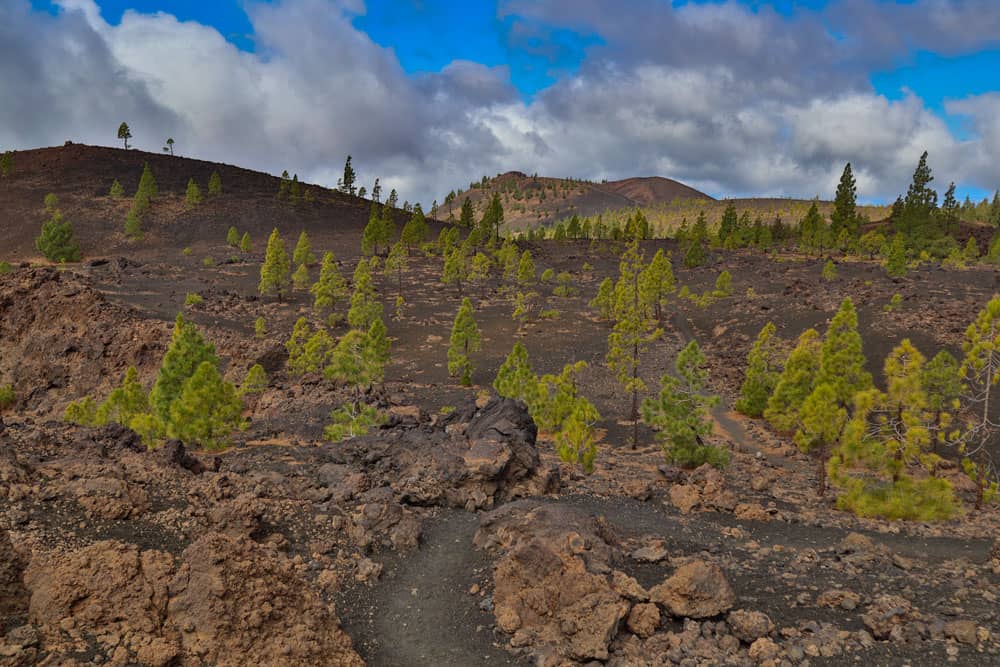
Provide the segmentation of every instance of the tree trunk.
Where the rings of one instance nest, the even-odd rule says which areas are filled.
[[[818,475],[818,485],[817,494],[819,498],[824,498],[826,493],[827,487],[826,465],[827,459],[827,447],[824,445],[817,450],[818,458],[818,467],[817,471]]]

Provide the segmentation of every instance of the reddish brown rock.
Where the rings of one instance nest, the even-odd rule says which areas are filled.
[[[732,608],[735,603],[735,595],[723,572],[717,565],[700,560],[693,560],[677,569],[673,575],[657,586],[650,590],[650,599],[666,608],[670,614],[677,617],[706,618],[716,616]]]
[[[170,598],[167,613],[170,625],[177,629],[185,653],[196,655],[205,663],[219,665],[263,664],[360,666],[364,664],[353,650],[350,640],[340,627],[332,608],[323,602],[284,555],[248,540],[212,533],[202,537],[185,550],[182,563],[169,585]]]
[[[634,606],[627,619],[627,627],[629,631],[641,638],[645,639],[653,635],[659,626],[660,620],[660,613],[658,608],[655,604],[649,603],[642,603]]]

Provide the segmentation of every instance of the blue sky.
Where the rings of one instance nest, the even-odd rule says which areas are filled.
[[[922,147],[931,151],[941,191],[953,177],[961,193],[980,198],[1000,184],[995,145],[1000,85],[1000,2],[989,0],[649,0],[319,0],[0,0],[27,3],[38,13],[59,19],[64,7],[97,5],[105,27],[94,26],[118,58],[143,58],[141,45],[112,48],[130,37],[115,33],[127,9],[151,17],[158,12],[214,28],[236,51],[260,59],[252,64],[260,70],[275,58],[288,66],[301,59],[294,36],[258,54],[255,21],[282,23],[282,14],[301,16],[303,32],[320,12],[331,34],[311,35],[330,48],[298,68],[317,66],[312,78],[329,74],[333,60],[358,70],[377,62],[366,75],[382,77],[385,90],[405,88],[416,104],[429,89],[443,95],[455,111],[428,110],[412,127],[425,135],[419,142],[402,137],[400,153],[386,137],[402,130],[368,120],[364,141],[343,131],[344,122],[330,119],[325,149],[379,153],[380,162],[429,172],[428,159],[415,146],[447,135],[461,155],[441,153],[439,160],[459,182],[507,168],[595,178],[654,173],[684,179],[716,195],[777,194],[810,195],[823,192],[849,158],[874,200],[889,200],[905,184]],[[163,97],[160,74],[149,80],[151,100],[131,100],[160,120],[191,114]],[[806,110],[817,104],[838,110],[812,122]],[[173,80],[174,91],[198,88],[200,81]],[[318,178],[327,168],[317,147],[314,166]],[[142,71],[143,63],[124,62],[118,71]],[[290,144],[277,136],[266,157]],[[359,53],[346,57],[337,44],[354,44]],[[281,128],[289,119],[264,118],[265,123]],[[691,98],[690,84],[704,87],[705,94]],[[337,105],[340,90],[323,91]],[[366,113],[349,103],[342,113]],[[260,104],[229,97],[226,104]],[[317,48],[315,39],[302,41],[302,48]],[[749,78],[753,86],[745,90],[737,83]],[[850,141],[835,142],[846,128]],[[731,145],[743,153],[726,156]],[[233,131],[231,115],[223,125]]]

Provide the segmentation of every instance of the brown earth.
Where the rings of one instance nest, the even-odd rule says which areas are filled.
[[[413,255],[403,281],[403,317],[390,317],[398,285],[377,271],[393,351],[384,386],[368,398],[393,415],[385,427],[364,438],[329,444],[321,435],[331,410],[352,394],[317,377],[290,377],[283,345],[297,317],[310,314],[310,298],[300,291],[279,302],[256,295],[265,234],[277,224],[288,242],[305,228],[317,254],[331,249],[348,278],[357,259],[366,204],[325,192],[313,208],[274,200],[275,179],[218,165],[225,194],[188,213],[180,204],[183,184],[200,162],[73,146],[15,155],[25,170],[0,186],[0,205],[12,205],[10,257],[29,259],[45,191],[57,190],[88,251],[88,262],[62,267],[23,266],[0,278],[0,384],[13,384],[16,400],[0,417],[0,665],[57,664],[369,664],[377,665],[508,664],[855,664],[990,664],[1000,659],[1000,621],[995,608],[1000,552],[992,546],[1000,521],[996,507],[974,512],[969,485],[954,466],[943,470],[965,501],[966,512],[944,524],[898,523],[854,518],[815,496],[815,465],[785,438],[731,411],[753,337],[771,319],[788,345],[807,326],[825,327],[843,296],[854,298],[871,370],[878,376],[883,357],[904,336],[929,356],[942,346],[958,352],[964,329],[997,288],[994,270],[921,268],[891,280],[876,263],[837,259],[839,278],[822,280],[824,257],[715,251],[704,268],[673,267],[679,283],[698,293],[710,289],[721,269],[732,273],[734,293],[703,308],[674,299],[663,322],[665,333],[644,356],[642,376],[654,390],[686,340],[698,338],[710,362],[712,388],[723,397],[712,442],[732,450],[728,469],[681,471],[665,465],[654,433],[643,425],[638,448],[630,448],[626,398],[603,363],[609,329],[587,305],[602,278],[616,274],[620,247],[587,242],[529,244],[540,270],[569,271],[578,293],[558,298],[550,285],[537,285],[537,308],[559,311],[521,326],[511,319],[512,292],[499,277],[460,290],[440,285],[441,258]],[[249,424],[222,453],[192,452],[173,442],[150,452],[125,428],[85,429],[59,422],[66,403],[89,393],[102,400],[132,363],[149,386],[180,310],[217,346],[228,379],[237,381],[258,361],[269,371],[268,390],[246,407]],[[577,382],[601,413],[596,471],[590,476],[558,460],[550,441],[515,403],[488,400],[492,379],[516,339],[525,343],[536,373],[551,373],[578,359],[590,363]],[[98,195],[120,164],[133,171],[148,157],[165,195],[153,205],[148,238],[134,245],[116,237],[121,220],[102,217],[114,204]],[[469,389],[448,376],[445,353],[452,320],[461,295],[470,296],[484,338]],[[245,256],[224,245],[228,224],[251,230],[256,249]],[[647,255],[659,248],[678,254],[670,240],[645,243]],[[266,318],[267,335],[254,337],[255,318]],[[187,293],[200,293],[203,304],[184,307]],[[883,310],[896,292],[904,299],[896,310]]]

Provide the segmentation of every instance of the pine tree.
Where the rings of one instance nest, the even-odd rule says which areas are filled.
[[[208,195],[214,197],[222,194],[222,184],[221,177],[217,171],[213,171],[208,182]]]
[[[955,196],[956,190],[956,185],[952,181],[946,191],[940,210],[941,219],[944,225],[944,230],[946,234],[950,234],[960,218],[960,206]]]
[[[341,338],[330,357],[330,362],[323,373],[328,380],[354,387],[358,396],[362,388],[370,387],[377,382],[381,382],[384,375],[384,364],[380,364],[374,353],[376,350],[370,341],[368,332],[352,329]]]
[[[736,230],[738,222],[738,215],[734,205],[730,200],[727,205],[723,213],[718,230],[718,236],[719,244],[724,246],[727,240]]]
[[[707,254],[705,246],[708,239],[707,222],[703,211],[700,211],[698,216],[690,234],[685,242],[684,257],[683,262],[685,267],[690,268],[695,268],[705,263],[707,259]]]
[[[597,294],[593,300],[589,303],[589,307],[597,310],[600,314],[601,319],[607,321],[613,321],[615,304],[614,281],[609,277],[603,280],[599,286]]]
[[[959,451],[963,457],[963,466],[976,485],[975,509],[979,509],[997,494],[997,482],[988,480],[990,473],[988,448],[1000,429],[991,410],[992,404],[996,402],[996,388],[1000,379],[1000,297],[994,296],[966,331],[963,346],[964,357],[960,369],[960,375],[964,381],[964,411],[968,416],[967,423],[960,436]]]
[[[139,381],[137,369],[131,365],[127,370],[121,386],[112,391],[106,400],[97,410],[97,421],[103,424],[113,422],[126,426],[130,426],[134,418],[149,412],[149,396]]]
[[[709,409],[718,404],[718,397],[705,394],[707,375],[705,359],[696,341],[692,340],[679,354],[675,363],[676,374],[665,374],[661,381],[661,391],[656,399],[648,398],[643,401],[643,415],[646,422],[660,431],[664,453],[667,461],[687,468],[694,468],[706,463],[722,468],[728,461],[728,451],[707,444],[704,439],[712,433],[712,423],[708,415]]]
[[[418,246],[426,241],[428,232],[425,217],[419,205],[415,209],[410,219],[404,226],[401,233],[401,240],[409,247]]]
[[[147,161],[144,166],[137,190],[136,199],[142,198],[146,203],[148,209],[148,203],[155,199],[159,193],[157,184],[152,172]]]
[[[640,276],[641,288],[644,294],[643,298],[645,302],[653,304],[656,320],[663,322],[663,312],[667,302],[667,296],[675,292],[675,280],[670,260],[660,248]]]
[[[872,388],[872,376],[865,368],[866,361],[862,348],[862,339],[857,330],[857,315],[852,299],[848,297],[843,300],[838,311],[832,319],[822,344],[821,361],[816,380],[816,385],[827,384],[834,390],[838,404],[845,408],[851,407],[854,394]]]
[[[836,239],[842,230],[846,230],[851,238],[857,235],[860,220],[857,213],[856,204],[856,184],[850,162],[845,165],[835,196],[833,212],[831,214],[831,233]]]
[[[285,345],[288,355],[288,366],[293,374],[297,373],[300,366],[299,360],[303,357],[304,347],[311,335],[311,327],[308,320],[304,317],[299,317],[293,326],[292,332],[288,340]]]
[[[829,234],[825,223],[819,211],[817,202],[814,200],[808,210],[806,215],[800,223],[800,236],[803,246],[814,249],[821,253],[827,245],[827,238]]]
[[[114,199],[120,199],[124,196],[125,192],[123,187],[119,181],[115,179],[112,184],[109,192],[109,196]]]
[[[539,429],[549,432],[558,432],[572,412],[579,400],[586,400],[579,396],[576,378],[578,374],[588,367],[587,362],[581,361],[565,365],[559,374],[546,374],[539,379],[533,402],[529,407],[531,415]]]
[[[122,122],[119,127],[117,133],[117,138],[123,140],[124,144],[124,149],[128,151],[128,140],[132,138],[132,135],[129,127],[126,122]]]
[[[480,284],[482,288],[482,293],[485,298],[486,291],[492,268],[492,262],[489,256],[479,251],[472,259],[467,274],[467,279],[471,282]]]
[[[441,282],[447,285],[455,284],[460,296],[463,292],[462,283],[466,276],[467,270],[465,264],[465,257],[461,248],[455,248],[445,256],[442,272]]]
[[[230,226],[227,232],[226,240],[227,244],[233,247],[239,247],[240,243],[240,236],[238,231],[235,226]]]
[[[889,276],[894,277],[901,277],[906,275],[907,271],[907,256],[905,239],[902,234],[897,233],[894,237],[890,245],[886,263],[886,271]]]
[[[473,366],[468,354],[479,351],[481,338],[479,329],[473,317],[471,303],[468,298],[464,298],[453,323],[447,357],[449,375],[453,377],[459,377],[462,384],[466,386],[471,385]]]
[[[356,174],[351,162],[352,162],[352,158],[349,154],[346,159],[343,175],[341,179],[342,191],[351,195],[356,195],[356,190],[355,186],[356,178]]]
[[[964,261],[970,263],[974,263],[979,260],[980,255],[979,248],[974,235],[970,235],[962,254]]]
[[[168,424],[171,416],[170,408],[173,402],[179,397],[186,382],[196,371],[203,362],[208,362],[214,367],[218,366],[218,359],[213,345],[205,341],[194,325],[185,321],[182,315],[178,313],[173,331],[171,342],[165,354],[151,392],[149,401],[154,415],[162,424]]]
[[[186,191],[185,200],[186,206],[190,209],[194,208],[202,202],[202,194],[200,188],[192,177],[188,182]]]
[[[175,141],[172,137],[168,137],[166,141],[166,150],[172,157],[174,154],[174,149]]]
[[[562,461],[569,463],[579,463],[587,475],[593,472],[597,451],[593,426],[601,417],[594,406],[584,398],[574,402],[571,412],[564,420],[555,437],[556,450]]]
[[[836,266],[831,258],[824,264],[821,274],[822,278],[826,281],[831,282],[837,279],[838,273]]]
[[[14,171],[13,155],[12,151],[7,150],[0,157],[0,176],[7,178],[13,175]]]
[[[470,198],[466,197],[462,203],[459,224],[467,229],[471,229],[474,223],[474,212],[472,203]]]
[[[487,208],[482,221],[483,233],[482,238],[487,239],[492,235],[495,241],[499,242],[500,238],[500,226],[504,224],[504,212],[499,193],[494,193]]]
[[[276,227],[270,235],[267,246],[264,263],[261,269],[261,279],[259,285],[259,291],[261,295],[276,294],[280,302],[289,284],[290,263],[287,254],[284,242],[281,238],[278,230]]]
[[[268,380],[267,373],[261,364],[254,364],[248,371],[243,382],[240,386],[238,394],[241,397],[251,395],[259,395],[266,391],[268,384]]]
[[[369,219],[363,231],[361,250],[364,255],[372,255],[377,253],[377,244],[381,229],[382,221],[377,204],[371,204]]]
[[[310,265],[315,264],[316,260],[315,256],[312,251],[311,243],[306,232],[302,230],[293,253],[293,263],[296,265]]]
[[[298,267],[292,276],[292,285],[294,290],[307,290],[310,286],[310,277],[307,265],[303,263],[298,265]]]
[[[328,252],[324,254],[320,269],[319,278],[310,290],[314,298],[313,309],[318,316],[326,312],[335,312],[337,302],[347,298],[348,294],[347,284],[340,272],[332,252]]]
[[[644,267],[636,239],[628,244],[619,265],[619,278],[615,287],[615,298],[613,312],[615,322],[613,330],[608,339],[607,365],[616,375],[625,392],[631,395],[630,417],[633,422],[633,434],[632,449],[636,448],[638,443],[639,393],[646,391],[646,386],[639,373],[640,358],[647,346],[661,334],[662,330],[653,328],[649,304],[643,301],[640,277]]]
[[[63,218],[61,211],[53,209],[49,220],[42,225],[41,232],[35,243],[36,247],[49,261],[62,263],[67,262],[75,262],[81,260],[81,252],[71,224]]]
[[[731,295],[732,291],[732,279],[731,275],[728,271],[724,270],[718,276],[715,284],[715,288],[712,293],[712,296],[719,298],[723,298]]]
[[[407,269],[408,261],[406,246],[402,242],[398,242],[391,247],[386,259],[384,269],[386,275],[396,273],[397,291],[397,298],[401,299],[403,297],[402,282],[402,274]]]
[[[348,322],[351,328],[366,332],[374,320],[382,317],[383,307],[377,296],[371,275],[369,263],[363,260],[358,262],[353,278],[353,292],[351,296],[348,317]]]
[[[803,402],[798,416],[799,426],[794,438],[801,450],[812,455],[818,462],[818,481],[817,496],[824,497],[826,490],[826,470],[830,449],[838,440],[847,422],[847,411],[838,402],[838,393],[834,387],[826,383],[818,383],[816,387]]]
[[[291,375],[308,375],[323,372],[334,347],[334,342],[325,328],[320,325],[296,350],[296,356],[289,355],[288,366]],[[293,337],[297,334],[293,330]]]
[[[893,215],[893,225],[897,231],[904,234],[909,241],[918,243],[931,236],[936,232],[934,228],[935,218],[937,211],[937,192],[928,186],[933,180],[932,172],[927,163],[928,154],[926,150],[922,155],[913,175],[912,181],[898,215]]]
[[[765,419],[778,431],[793,432],[797,427],[800,412],[803,402],[813,391],[821,363],[822,345],[818,332],[810,328],[801,334],[796,345],[785,362],[783,371],[779,376],[773,393],[768,400],[764,415]]]
[[[989,208],[988,217],[988,222],[995,227],[1000,227],[1000,191],[995,191],[995,193]]]
[[[126,237],[132,240],[140,240],[143,236],[141,222],[138,214],[134,207],[128,211],[124,227],[124,232]]]
[[[214,362],[205,361],[198,366],[195,372],[184,384],[179,397],[170,404],[170,417],[167,428],[168,437],[177,439],[187,445],[199,445],[207,449],[219,449],[226,445],[230,433],[242,426],[242,405],[232,384],[223,381]]]
[[[780,371],[777,347],[774,338],[776,329],[773,323],[768,322],[759,333],[747,357],[747,368],[740,392],[740,396],[735,405],[736,410],[750,417],[761,417],[778,382]]]
[[[500,396],[523,401],[530,409],[537,399],[539,380],[531,367],[526,348],[521,342],[515,342],[511,352],[499,369],[492,385]]]
[[[289,199],[294,205],[299,203],[301,199],[301,186],[296,172],[293,176],[288,188]]]
[[[875,255],[881,251],[886,242],[885,236],[879,232],[875,231],[871,231],[862,235],[859,239],[859,246],[860,250],[869,256],[869,259],[874,259]],[[905,246],[904,253],[905,255]]]
[[[240,250],[244,253],[248,253],[252,251],[252,244],[250,236],[248,232],[244,232],[239,244]]]
[[[291,183],[290,176],[287,170],[284,170],[280,178],[279,185],[279,189],[276,198],[281,199],[288,196]]]
[[[921,379],[922,387],[927,399],[927,405],[932,415],[935,442],[944,443],[947,439],[947,430],[952,424],[963,388],[962,378],[959,371],[960,365],[957,359],[947,350],[941,350],[924,367]]]
[[[534,262],[530,250],[525,250],[521,255],[517,272],[517,283],[521,286],[526,286],[532,284],[536,281],[536,271]]]

